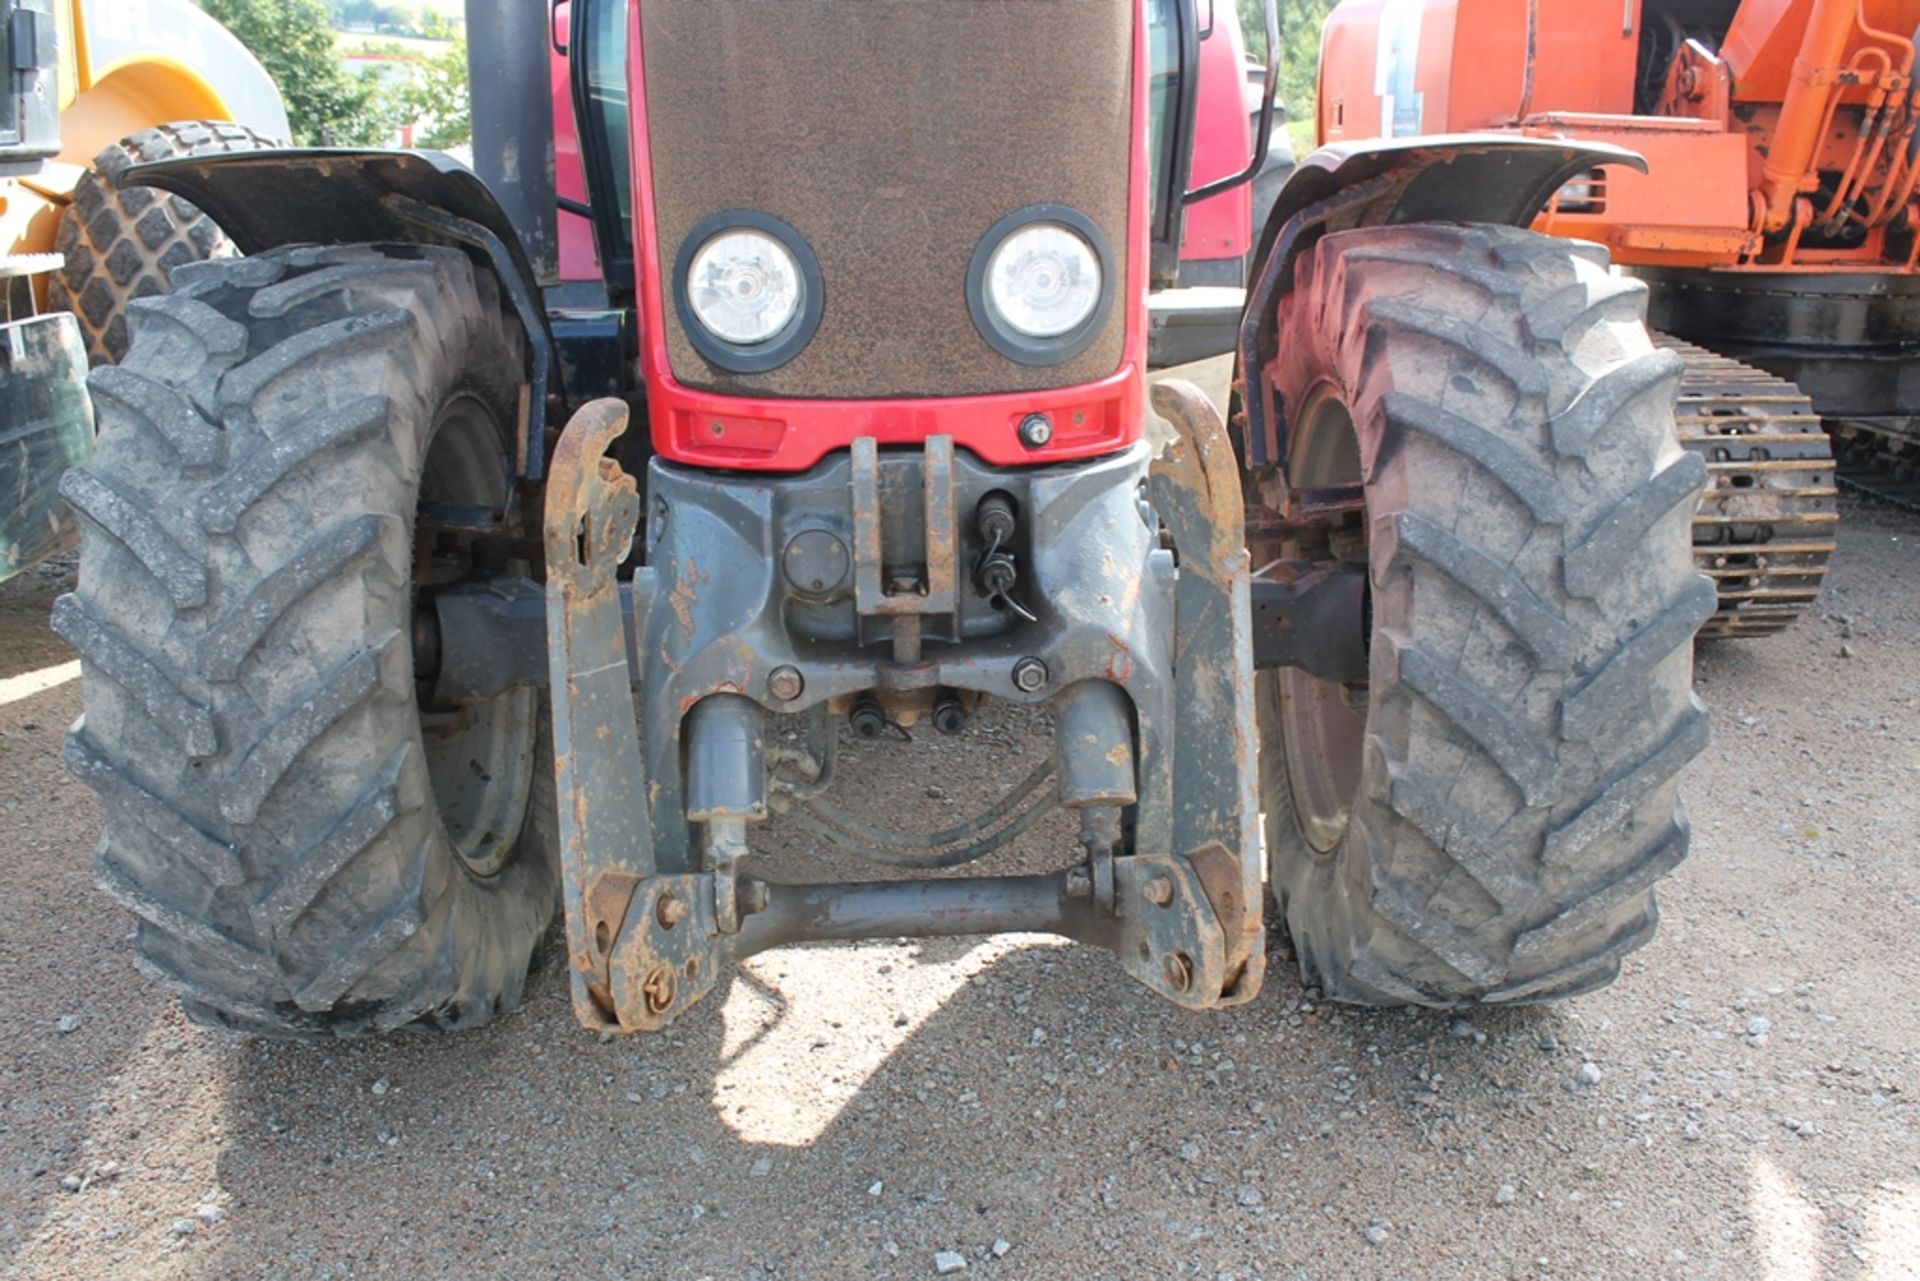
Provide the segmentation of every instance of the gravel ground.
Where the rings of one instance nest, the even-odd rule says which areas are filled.
[[[321,1046],[244,1042],[197,1029],[129,963],[129,919],[89,884],[96,805],[60,767],[60,740],[80,701],[69,653],[44,625],[57,575],[0,588],[0,1277],[214,1278],[484,1275],[688,1277],[1645,1277],[1920,1278],[1920,954],[1913,942],[1920,907],[1920,520],[1851,505],[1823,611],[1785,638],[1705,650],[1698,674],[1719,738],[1688,780],[1694,854],[1663,891],[1664,930],[1609,990],[1559,1006],[1457,1014],[1328,1008],[1277,958],[1260,1001],[1224,1015],[1183,1014],[1136,987],[1103,954],[1040,938],[788,948],[748,962],[667,1036],[602,1042],[574,1025],[558,968],[536,975],[523,1011],[475,1034]],[[1042,719],[993,713],[962,742],[850,753],[843,763],[864,803],[929,828],[981,805],[1046,747]],[[846,873],[776,829],[765,845],[803,875]],[[1048,862],[1043,831],[1011,863]]]

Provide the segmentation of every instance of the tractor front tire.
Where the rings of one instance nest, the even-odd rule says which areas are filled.
[[[1291,668],[1260,674],[1257,691],[1270,878],[1306,983],[1354,1003],[1443,1006],[1552,999],[1603,986],[1656,926],[1653,884],[1684,857],[1689,840],[1675,775],[1708,742],[1708,716],[1691,691],[1693,633],[1715,608],[1713,585],[1693,568],[1689,527],[1706,468],[1677,444],[1673,407],[1679,360],[1652,347],[1644,327],[1645,285],[1610,275],[1604,250],[1506,227],[1430,224],[1331,233],[1301,255],[1279,312],[1280,354],[1264,373],[1284,406],[1288,473],[1255,479],[1301,491],[1360,487],[1365,506],[1322,540],[1255,547],[1256,565],[1278,556],[1345,559],[1368,566],[1371,622],[1368,681],[1342,687]]]
[[[128,357],[89,380],[102,427],[93,461],[61,485],[83,531],[78,589],[56,602],[53,625],[82,654],[85,710],[67,740],[68,765],[99,794],[104,832],[95,861],[98,884],[138,917],[136,959],[201,1021],[244,1031],[308,1037],[471,1026],[517,1004],[536,947],[556,908],[557,832],[543,694],[524,687],[450,714],[424,710],[412,662],[418,573],[431,564],[434,582],[462,575],[414,534],[424,506],[502,511],[508,534],[538,523],[518,508],[507,458],[525,349],[491,278],[456,250],[423,246],[290,248],[183,269],[172,293],[132,302]]]
[[[123,358],[128,346],[127,307],[135,299],[167,291],[171,271],[182,264],[236,256],[238,251],[220,227],[187,200],[148,187],[117,188],[118,174],[131,165],[191,155],[255,150],[281,145],[244,126],[230,122],[182,121],[149,128],[103,149],[80,177],[58,222],[55,246],[65,262],[49,281],[51,307],[78,315],[92,364],[111,364]]]

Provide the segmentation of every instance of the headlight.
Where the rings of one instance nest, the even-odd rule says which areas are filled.
[[[685,284],[694,314],[701,324],[722,341],[744,346],[764,343],[780,334],[798,313],[803,301],[803,279],[796,259],[776,239],[756,231],[735,228],[711,237],[695,251]]]
[[[1000,319],[1017,333],[1036,338],[1055,338],[1076,328],[1092,314],[1102,295],[1102,273],[1098,256],[1085,238],[1058,222],[1028,225],[1006,237],[992,253],[987,264],[987,298]]]
[[[714,366],[736,373],[763,373],[789,362],[808,344],[819,324],[825,302],[819,266],[809,245],[792,226],[768,214],[736,209],[704,218],[683,240],[675,261],[674,294],[682,332],[700,355]]]
[[[1037,366],[1061,363],[1085,351],[1104,328],[1114,294],[1107,243],[1093,222],[1072,208],[1044,203],[1015,211],[996,222],[976,246],[968,271],[968,301],[976,327],[990,346],[1019,363]]]

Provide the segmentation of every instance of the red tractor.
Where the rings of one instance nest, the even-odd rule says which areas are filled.
[[[1653,884],[1687,849],[1675,775],[1708,737],[1690,688],[1691,638],[1715,597],[1690,560],[1687,526],[1706,471],[1675,442],[1672,365],[1646,337],[1642,286],[1610,275],[1603,251],[1524,229],[1570,178],[1637,158],[1621,149],[1510,135],[1330,148],[1301,163],[1257,239],[1231,425],[1189,384],[1152,389],[1170,432],[1147,430],[1148,292],[1176,278],[1184,211],[1259,169],[1190,187],[1197,54],[1209,3],[575,1],[568,7],[472,0],[477,174],[436,153],[285,150],[157,162],[122,178],[184,195],[219,221],[248,256],[181,268],[168,295],[134,302],[125,361],[94,376],[99,452],[62,487],[85,530],[80,581],[54,620],[84,656],[86,710],[67,752],[103,803],[99,882],[139,916],[138,956],[206,1022],[301,1036],[469,1026],[512,1004],[559,905],[578,1016],[593,1029],[656,1030],[702,999],[733,959],[793,941],[1043,930],[1107,948],[1138,982],[1193,1010],[1249,1001],[1262,983],[1268,915],[1291,934],[1306,979],[1343,1001],[1440,1005],[1551,999],[1603,984],[1654,927]],[[976,820],[930,835],[881,829],[833,802],[835,742],[921,723],[958,734],[985,698],[1051,707],[1053,751]],[[776,809],[887,872],[871,881],[790,885],[747,863],[757,825]],[[1056,807],[1077,817],[1078,848],[1045,873],[951,876]],[[562,282],[566,227],[591,229],[595,278]],[[806,717],[799,741],[767,733],[771,715]],[[557,111],[547,49],[565,71]]]

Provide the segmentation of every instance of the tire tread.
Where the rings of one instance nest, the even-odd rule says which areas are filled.
[[[105,832],[95,871],[102,888],[138,916],[136,963],[182,998],[193,1018],[249,1034],[334,1038],[409,1027],[469,1027],[518,1002],[526,966],[557,905],[548,819],[528,817],[515,858],[484,881],[461,868],[437,813],[419,735],[406,615],[412,505],[437,398],[464,388],[509,408],[522,357],[518,332],[459,250],[304,246],[202,265],[189,274],[193,296],[141,299],[125,366],[96,371],[102,431],[92,463],[67,475],[83,534],[79,588],[56,605],[56,624],[81,652],[87,713],[67,739],[68,766],[100,795]],[[248,310],[262,290],[324,275],[322,284],[282,289],[263,319]]]
[[[1706,472],[1679,448],[1671,410],[1679,362],[1646,338],[1644,285],[1609,275],[1604,252],[1512,228],[1427,224],[1330,233],[1302,255],[1279,316],[1280,356],[1265,370],[1281,403],[1303,403],[1315,380],[1334,379],[1350,404],[1369,498],[1375,621],[1367,746],[1346,840],[1329,856],[1313,852],[1295,827],[1273,676],[1263,676],[1262,783],[1274,884],[1304,977],[1336,1000],[1437,1005],[1555,999],[1602,986],[1654,929],[1654,885],[1684,858],[1689,840],[1675,775],[1708,744],[1709,720],[1689,689],[1688,645],[1716,603],[1712,584],[1693,569],[1687,518]]]

